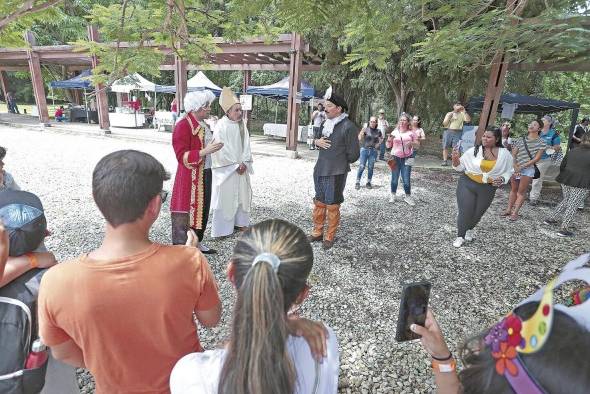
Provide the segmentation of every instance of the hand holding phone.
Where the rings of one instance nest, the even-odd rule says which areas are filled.
[[[413,331],[421,336],[421,342],[427,352],[432,356],[439,358],[444,358],[448,356],[450,352],[440,328],[432,312],[429,307],[424,327],[423,326],[415,325],[411,326],[412,331]]]
[[[414,324],[425,326],[426,320],[431,283],[427,281],[408,284],[403,286],[395,339],[400,342],[422,338],[420,336],[409,328]]]

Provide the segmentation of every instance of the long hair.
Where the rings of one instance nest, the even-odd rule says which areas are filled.
[[[559,310],[555,310],[554,318],[549,338],[540,351],[528,355],[524,354],[519,356],[532,377],[542,386],[547,393],[557,393],[580,394],[587,393],[590,386],[590,359],[588,355],[590,351],[590,333],[572,318]],[[465,368],[458,374],[465,394],[512,394],[513,392],[505,377],[498,374],[495,369],[496,362],[491,353],[491,349],[483,343],[487,331],[470,339],[460,348],[460,355]],[[515,313],[522,318],[530,318],[537,309],[538,302],[530,302],[516,309]]]
[[[502,143],[502,133],[500,129],[500,128],[493,126],[488,126],[484,132],[490,132],[494,134],[495,141],[495,145],[493,146],[500,148],[504,148],[504,147]],[[474,156],[477,156],[480,147],[485,150],[485,149],[481,143],[477,145],[476,145],[474,149]]]
[[[235,279],[238,295],[234,310],[230,343],[220,377],[218,394],[294,393],[296,378],[295,369],[287,351],[287,312],[304,288],[313,264],[313,251],[303,231],[296,226],[286,221],[278,219],[270,219],[252,226],[240,237],[234,249],[231,259],[235,267]],[[253,260],[261,253],[272,253],[280,259],[280,265],[276,273],[269,263],[263,262],[252,265]]]

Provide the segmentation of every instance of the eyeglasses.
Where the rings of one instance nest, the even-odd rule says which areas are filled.
[[[166,202],[169,192],[167,190],[163,190],[159,193],[160,195],[162,204],[164,204]]]

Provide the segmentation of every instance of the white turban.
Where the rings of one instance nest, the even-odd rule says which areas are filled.
[[[184,99],[184,108],[187,113],[193,111],[197,110],[210,104],[214,101],[216,97],[212,91],[208,90],[201,90],[187,93]]]

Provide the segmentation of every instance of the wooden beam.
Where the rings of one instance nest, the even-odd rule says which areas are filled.
[[[207,65],[187,65],[187,70],[192,70],[206,71],[210,70],[215,71],[242,71],[246,70],[259,71],[290,71],[290,66],[287,64],[225,64],[221,65],[217,64]],[[321,65],[311,64],[307,65],[303,64],[300,71],[321,71]],[[165,65],[160,65],[159,70],[164,71],[175,71],[175,65]]]
[[[480,143],[483,134],[488,125],[493,124],[496,118],[498,105],[505,82],[508,65],[506,61],[506,55],[502,50],[493,57],[491,69],[483,105],[476,135],[476,144]],[[508,0],[507,8],[507,12],[512,13],[516,16],[522,13],[525,3],[520,0]]]
[[[302,64],[301,35],[297,33],[293,33],[293,38],[290,59],[289,86],[287,120],[287,128],[286,149],[292,151],[297,151],[299,123],[300,98],[298,94],[300,87],[300,81]]]
[[[95,92],[97,105],[97,109],[100,129],[106,134],[110,134],[110,123],[108,109],[108,101],[104,84],[97,84],[95,87]],[[88,37],[89,41],[99,42],[99,33],[97,28],[93,25],[88,25],[87,27]],[[98,66],[99,62],[96,56],[91,56],[92,64],[92,68],[94,69]]]
[[[26,66],[2,66],[2,70],[6,72],[16,72],[29,71],[29,69],[28,65]]]
[[[590,72],[590,62],[575,62],[573,63],[512,63],[508,65],[508,70],[513,71],[548,71],[571,72]]]
[[[33,88],[35,99],[38,110],[40,123],[44,125],[50,125],[47,105],[44,85],[41,70],[39,56],[33,51],[28,49],[27,53]],[[31,46],[35,45],[35,39],[31,31],[27,31],[25,34],[25,39]]]

